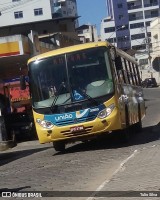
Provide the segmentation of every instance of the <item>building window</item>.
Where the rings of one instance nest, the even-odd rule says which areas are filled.
[[[88,38],[86,38],[86,43],[89,43],[90,41],[90,39]]]
[[[146,26],[150,26],[150,22],[152,21],[149,21],[145,22]]]
[[[83,30],[78,30],[77,33],[79,34],[83,34]]]
[[[139,60],[139,64],[142,65],[148,64],[148,58],[146,59],[141,59]]]
[[[141,39],[145,38],[145,33],[140,33],[142,34],[137,34],[131,35],[131,40]]]
[[[110,43],[116,43],[116,38],[109,38],[105,40],[108,41]]]
[[[140,28],[144,27],[144,22],[139,22],[141,23],[130,24],[130,29]]]
[[[121,13],[119,16],[119,20],[123,19],[124,17]]]
[[[38,9],[34,9],[34,14],[35,16],[42,15],[43,15],[43,11],[42,8],[36,8]]]
[[[117,6],[119,8],[123,8],[123,4],[122,3],[118,3]]]
[[[14,12],[15,19],[22,18],[23,18],[23,12],[21,11],[17,11],[19,12]]]
[[[142,45],[138,45],[132,46],[132,49],[137,50],[142,50],[146,49],[146,45],[144,44]]]
[[[120,25],[116,27],[116,30],[119,31],[124,30],[128,30],[128,25],[127,24],[125,25]]]
[[[150,37],[151,37],[151,32],[147,32],[147,36]]]
[[[115,32],[115,27],[111,27],[107,28],[104,28],[104,32],[106,33]]]
[[[118,42],[122,42],[127,41],[129,40],[129,36],[120,36],[122,37],[118,37],[117,40]]]

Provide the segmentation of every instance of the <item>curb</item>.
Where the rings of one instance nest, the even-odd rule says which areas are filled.
[[[18,145],[16,143],[14,140],[10,140],[8,141],[1,141],[0,144],[0,151],[4,151],[10,149],[8,148],[12,148]]]

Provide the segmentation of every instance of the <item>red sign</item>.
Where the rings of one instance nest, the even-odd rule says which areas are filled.
[[[25,90],[21,90],[19,86],[13,86],[15,87],[11,87],[10,90],[10,94],[11,102],[19,101],[26,100],[30,99],[29,87],[27,86]]]

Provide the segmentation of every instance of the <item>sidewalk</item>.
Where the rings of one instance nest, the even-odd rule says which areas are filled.
[[[133,198],[133,197],[137,200],[138,200],[142,199],[142,195],[143,196],[145,200],[152,200],[160,199],[160,145],[157,140],[157,143],[152,145],[147,145],[141,149],[137,149],[131,157],[123,163],[122,163],[109,180],[105,180],[97,189],[95,193],[95,197],[88,198],[87,200],[104,200],[108,198],[108,196],[110,200],[129,200]],[[157,195],[158,197],[155,196]]]
[[[17,145],[11,148],[10,149],[11,145],[9,148],[2,151],[0,151],[0,160],[1,164],[6,162],[6,161],[11,159],[11,160],[23,155],[25,155],[30,152],[34,151],[35,152],[41,149],[48,148],[52,147],[52,144],[40,144],[38,140],[33,140],[35,141],[28,141],[17,143]]]
[[[4,152],[10,152],[22,150],[26,150],[34,148],[41,148],[42,146],[42,148],[46,146],[48,146],[48,144],[40,144],[38,140],[35,140],[31,141],[25,141],[19,142],[14,146],[11,147]],[[1,151],[0,153],[2,153]]]
[[[11,140],[7,141],[0,141],[0,152],[5,151],[16,146],[17,145],[15,141]]]
[[[19,142],[15,145],[11,146],[9,146],[9,148],[2,151],[0,151],[0,156],[3,154],[10,153],[18,151],[22,151],[27,150],[40,148],[49,147],[53,145],[49,143],[45,144],[40,144],[38,140],[34,140],[32,141],[27,141]]]

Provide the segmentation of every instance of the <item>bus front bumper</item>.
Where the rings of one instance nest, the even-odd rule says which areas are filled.
[[[61,127],[55,126],[52,129],[48,130],[43,128],[37,124],[36,125],[37,132],[40,144],[41,143],[45,143],[58,141],[62,140],[66,140],[66,142],[79,141],[94,137],[99,135],[105,133],[115,130],[121,129],[121,124],[119,115],[117,109],[115,109],[112,113],[111,115],[106,118],[102,119],[96,118],[95,120],[81,123],[75,124],[70,125]]]

